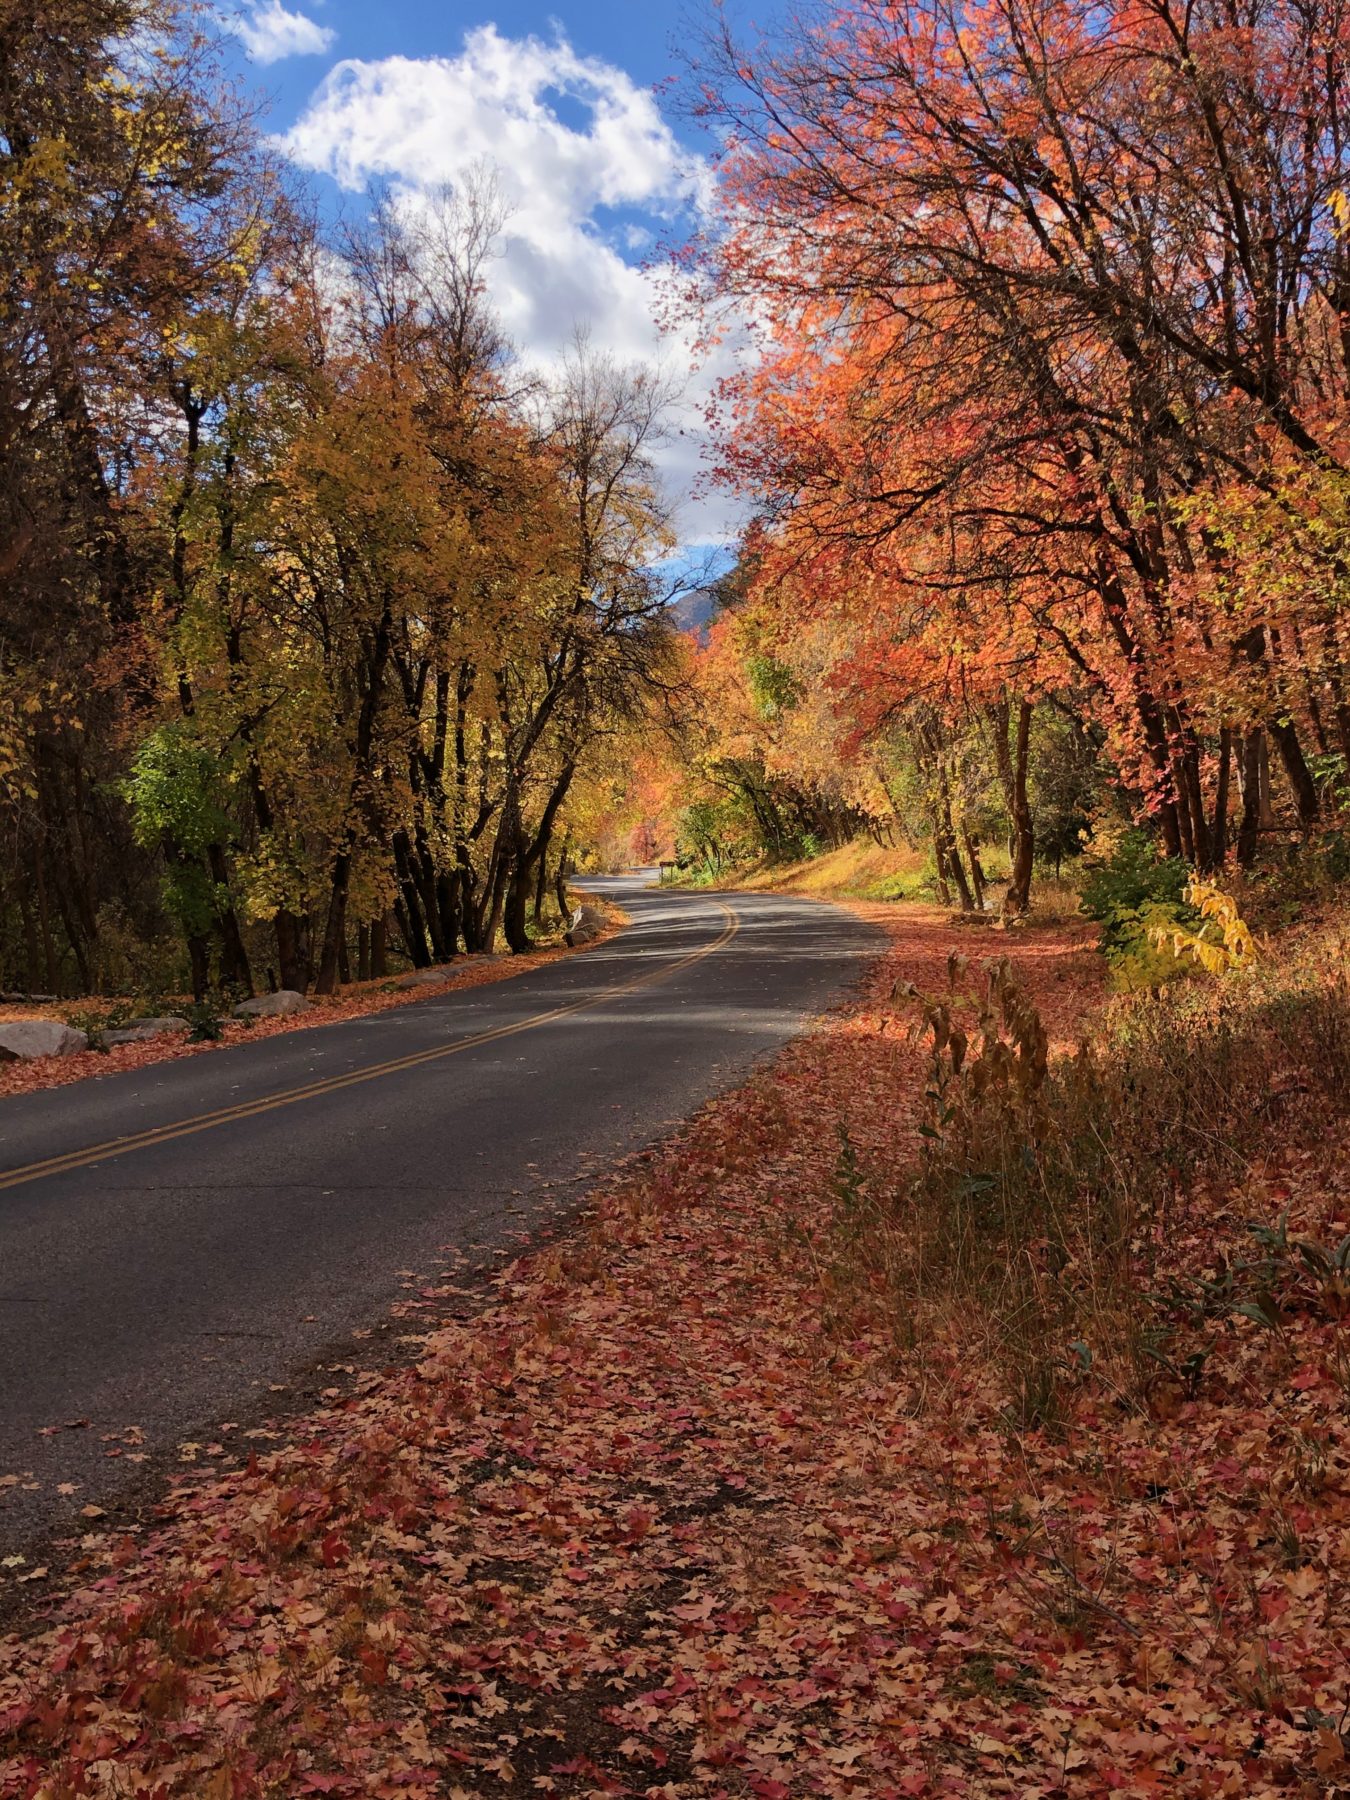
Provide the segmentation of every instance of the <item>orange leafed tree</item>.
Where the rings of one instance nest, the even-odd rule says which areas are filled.
[[[1290,805],[1305,831],[1319,821],[1318,758],[1350,756],[1341,512],[1350,419],[1344,190],[1345,8],[1259,0],[1239,21],[1215,0],[1106,6],[1001,0],[975,6],[849,2],[748,54],[726,37],[709,46],[700,101],[724,132],[719,219],[700,251],[714,297],[754,321],[764,356],[728,387],[727,474],[763,507],[757,579],[778,589],[791,577],[797,614],[847,614],[857,638],[845,681],[866,721],[909,703],[1015,705],[1071,680],[1090,705],[1140,806],[1155,814],[1167,849],[1208,868],[1256,846],[1266,745],[1286,776]],[[1299,579],[1280,578],[1280,526],[1298,545]]]

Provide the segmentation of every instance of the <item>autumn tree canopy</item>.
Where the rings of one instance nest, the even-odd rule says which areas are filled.
[[[669,396],[661,381],[582,342],[551,381],[523,369],[491,315],[483,278],[504,218],[489,173],[419,202],[378,201],[369,218],[334,235],[319,231],[221,71],[205,14],[171,0],[77,0],[58,9],[0,5],[0,958],[3,986],[77,992],[151,982],[332,989],[342,978],[383,972],[390,944],[418,966],[506,941],[523,951],[565,854],[572,790],[644,708],[668,706],[680,680],[655,569],[672,541],[653,461]]]
[[[721,135],[717,218],[693,256],[710,335],[731,316],[761,352],[725,390],[725,471],[758,510],[746,551],[756,611],[787,661],[818,658],[822,628],[835,645],[828,672],[845,751],[868,751],[901,730],[927,780],[939,863],[959,864],[945,817],[955,772],[952,739],[974,719],[990,732],[1015,834],[1027,824],[1020,768],[1035,711],[1058,706],[1097,734],[1129,804],[1156,823],[1167,851],[1213,870],[1232,852],[1251,862],[1264,829],[1319,830],[1339,804],[1349,755],[1344,532],[1350,359],[1345,130],[1347,15],[1339,4],[1081,4],[1052,0],[846,2],[746,48],[725,34],[711,42],[698,70],[698,108]]]
[[[1254,0],[1252,6],[845,0],[746,48],[724,32],[701,57],[694,104],[717,132],[713,207],[687,266],[709,339],[731,322],[755,347],[721,395],[722,469],[754,514],[708,642],[677,647],[654,573],[674,541],[653,464],[669,394],[584,342],[550,382],[522,369],[486,303],[485,275],[503,219],[489,174],[415,203],[382,199],[358,225],[322,233],[222,70],[205,14],[178,0],[78,0],[58,10],[0,5],[0,961],[12,986],[73,991],[157,979],[318,987],[383,968],[391,942],[416,965],[505,941],[522,950],[578,830],[659,847],[676,812],[711,855],[738,838],[783,855],[867,831],[924,837],[940,894],[982,905],[990,838],[1008,839],[1008,909],[1025,908],[1035,856],[1060,854],[1103,792],[1203,871],[1339,824],[1350,762],[1346,562],[1349,368],[1344,7]],[[679,775],[614,751],[685,691],[688,658],[705,701]],[[621,764],[643,793],[602,806]]]

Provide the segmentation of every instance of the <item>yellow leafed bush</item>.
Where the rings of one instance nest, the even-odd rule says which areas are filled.
[[[1195,933],[1178,924],[1152,928],[1148,936],[1159,949],[1169,946],[1177,960],[1188,956],[1209,973],[1217,976],[1254,966],[1258,959],[1255,941],[1233,898],[1215,886],[1197,879],[1190,882],[1184,890],[1184,900],[1201,915],[1203,922]]]

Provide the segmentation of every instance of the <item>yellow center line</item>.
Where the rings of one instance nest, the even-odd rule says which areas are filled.
[[[322,1098],[339,1090],[401,1072],[533,1029],[652,985],[700,962],[729,943],[739,931],[739,921],[729,906],[716,901],[727,922],[717,939],[670,964],[571,1003],[556,1007],[516,1022],[484,1030],[448,1044],[207,1113],[22,1166],[0,1175],[0,1191],[174,1140],[311,1099]]]

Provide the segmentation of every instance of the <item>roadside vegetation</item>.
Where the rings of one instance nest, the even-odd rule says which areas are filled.
[[[302,1009],[272,1016],[225,1011],[219,998],[192,1005],[182,995],[138,1000],[87,999],[34,1006],[31,1002],[0,1008],[0,1097],[55,1087],[274,1036],[374,1014],[427,997],[487,985],[548,964],[572,952],[569,940],[560,930],[541,936],[524,955],[504,953],[457,958],[453,963],[389,978],[343,984],[336,995],[316,998]],[[81,1036],[59,1053],[6,1058],[6,1019],[57,1021]],[[617,906],[588,900],[578,915],[590,925],[577,949],[604,942],[625,923],[626,916]]]

